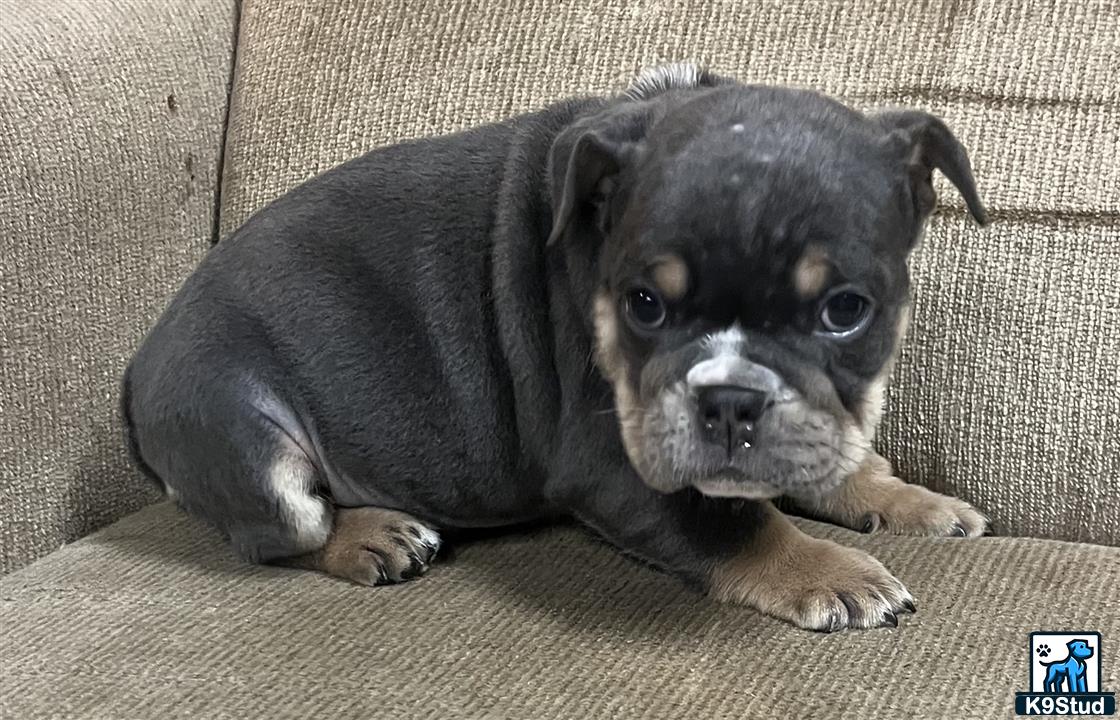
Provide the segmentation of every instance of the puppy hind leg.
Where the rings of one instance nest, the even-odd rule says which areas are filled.
[[[277,512],[301,552],[288,552],[269,558],[274,563],[316,570],[365,585],[381,585],[409,580],[426,572],[440,547],[440,537],[434,529],[406,513],[379,507],[346,507],[332,508],[315,494],[316,488],[330,483],[319,475],[330,471],[315,442],[292,409],[269,393],[258,388],[254,400],[255,407],[277,429],[280,442],[265,472],[266,492],[276,499]],[[253,540],[260,547],[260,537]]]
[[[209,522],[227,537],[236,552],[248,561],[313,569],[368,585],[405,581],[426,572],[441,543],[436,530],[403,512],[377,507],[335,508],[329,494],[329,472],[317,444],[298,414],[260,382],[240,383],[194,397],[194,405],[164,403],[142,416],[137,435],[143,456],[168,488],[168,493],[183,509]]]
[[[239,522],[231,524],[228,530],[231,542],[239,554],[258,562],[273,562],[279,559],[307,553],[321,548],[328,540],[332,525],[332,512],[330,504],[316,492],[320,482],[317,468],[300,449],[292,447],[284,438],[272,451],[271,456],[257,465],[255,484],[260,490],[259,505],[263,505],[262,522]]]
[[[319,571],[363,585],[381,585],[407,581],[427,572],[441,544],[440,536],[432,527],[403,512],[377,507],[335,507],[316,492],[321,483],[318,469],[298,443],[282,432],[281,438],[257,464],[259,499],[264,501],[263,512],[242,512],[237,522],[231,523],[228,532],[231,542],[240,554],[255,561]],[[249,516],[262,518],[262,522],[246,522]]]
[[[212,384],[185,395],[175,386],[149,391],[147,402],[134,407],[137,452],[166,487],[169,496],[186,511],[208,522],[224,534],[240,557],[252,562],[269,562],[282,557],[305,554],[323,546],[329,536],[332,520],[330,503],[318,493],[326,483],[305,447],[306,432],[281,423],[247,391],[244,382]]]
[[[305,555],[281,560],[281,564],[319,571],[365,585],[381,585],[407,581],[427,572],[440,547],[441,539],[435,530],[419,520],[403,512],[377,507],[336,508],[333,528],[329,538],[321,548]]]

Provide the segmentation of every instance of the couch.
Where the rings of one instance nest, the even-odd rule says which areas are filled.
[[[1028,632],[1065,629],[1101,631],[1104,690],[1120,687],[1120,234],[1120,7],[1106,0],[872,2],[460,0],[25,0],[0,7],[0,573],[0,717],[199,718],[291,717],[652,718],[685,717],[1006,717],[1028,682]],[[308,177],[376,146],[482,123],[574,94],[617,91],[638,69],[666,60],[694,60],[742,78],[819,88],[863,109],[906,104],[940,113],[969,147],[993,225],[976,228],[947,186],[924,243],[912,259],[916,315],[895,372],[877,448],[910,480],[967,499],[991,516],[993,536],[975,540],[867,536],[805,520],[806,531],[870,550],[910,587],[920,606],[896,628],[826,635],[807,633],[744,608],[719,605],[618,554],[575,526],[523,529],[466,542],[420,582],[370,590],[311,573],[243,564],[206,528],[163,501],[127,462],[116,412],[118,376],[141,336],[200,257],[256,209]]]

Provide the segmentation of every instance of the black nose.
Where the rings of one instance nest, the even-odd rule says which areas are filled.
[[[762,415],[769,403],[767,393],[736,387],[724,386],[710,386],[702,389],[699,394],[699,418],[702,435],[707,442],[725,447],[730,454],[739,446],[748,447],[753,443],[756,423]]]

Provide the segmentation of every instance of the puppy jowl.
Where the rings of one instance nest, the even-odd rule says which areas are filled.
[[[931,172],[940,170],[958,187],[978,222],[985,220],[964,148],[940,120],[917,110],[864,115],[813,92],[744,84],[685,65],[648,72],[618,95],[567,101],[502,123],[374,151],[306,183],[262,210],[206,257],[144,341],[126,373],[122,405],[137,463],[182,506],[217,527],[246,559],[315,569],[368,585],[405,581],[427,572],[445,529],[499,526],[570,514],[625,552],[726,600],[817,630],[894,625],[915,606],[904,585],[867,554],[802,535],[769,501],[783,496],[825,519],[867,531],[970,536],[983,533],[985,520],[965,503],[904,484],[870,448],[886,379],[909,313],[908,257],[933,206]]]

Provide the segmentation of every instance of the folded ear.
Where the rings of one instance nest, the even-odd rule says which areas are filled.
[[[609,231],[611,216],[611,201],[615,196],[618,176],[640,151],[641,138],[644,133],[647,113],[629,107],[592,117],[568,127],[554,140],[549,159],[549,174],[553,219],[548,245],[552,245],[572,227],[590,225],[603,235]]]
[[[936,199],[932,184],[932,169],[938,169],[950,180],[962,195],[971,214],[980,225],[988,223],[988,215],[977,193],[970,163],[966,150],[943,122],[930,113],[914,110],[898,110],[879,113],[876,118],[892,136],[900,139],[905,146],[912,192],[919,215],[924,217],[934,210]]]

